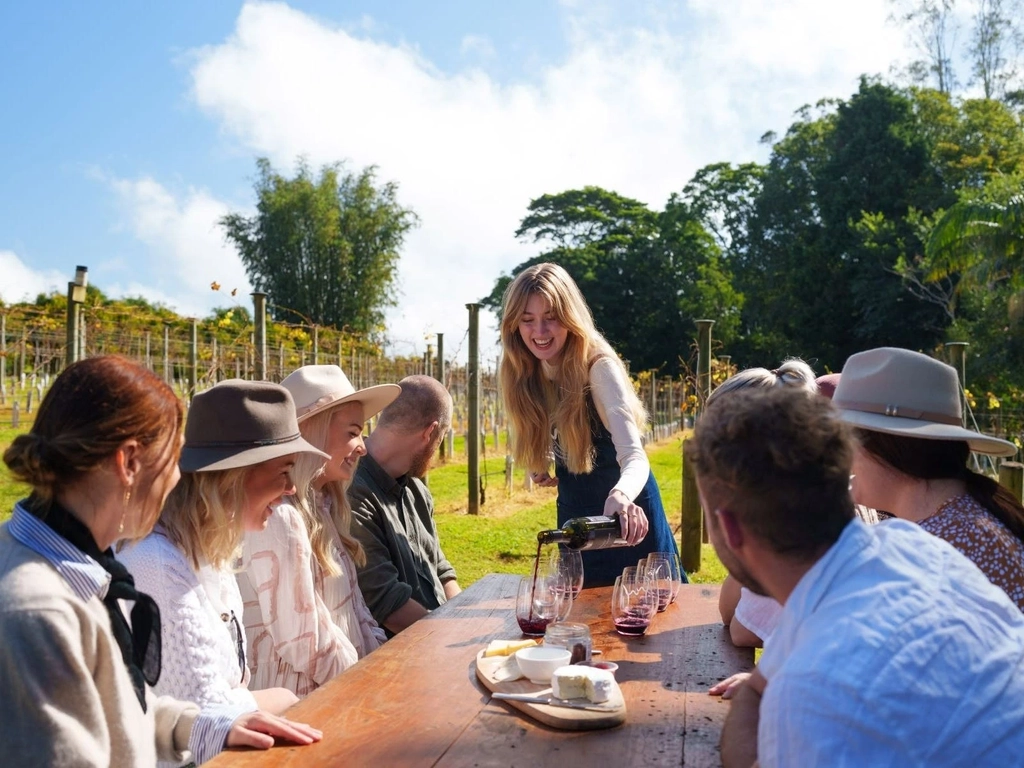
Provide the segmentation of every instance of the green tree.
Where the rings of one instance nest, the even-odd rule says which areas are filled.
[[[953,199],[932,165],[928,137],[921,129],[913,103],[908,95],[880,82],[863,79],[857,92],[849,100],[820,102],[815,109],[805,108],[781,140],[775,142],[750,214],[747,251],[730,255],[736,286],[745,297],[739,340],[730,351],[741,366],[765,365],[793,354],[814,361],[818,368],[838,369],[851,353],[873,346],[892,345],[926,349],[940,337],[948,321],[942,308],[910,292],[895,269],[901,255],[921,250],[917,229],[906,219],[913,209],[930,213]]]
[[[276,319],[301,319],[375,336],[382,330],[385,309],[396,304],[395,281],[400,253],[406,234],[419,221],[413,211],[398,204],[396,183],[377,185],[373,166],[357,174],[344,172],[340,164],[324,166],[316,178],[306,163],[300,160],[295,177],[288,179],[275,172],[267,158],[257,160],[257,213],[250,218],[234,212],[220,220],[228,240],[236,246],[253,287],[270,295],[271,311]]]
[[[1004,203],[987,200],[963,200],[950,207],[935,225],[927,242],[925,254],[930,270],[928,280],[939,280],[956,273],[967,273],[975,284],[989,285],[1006,280],[1014,280],[1021,272],[1024,265],[1024,179],[1016,192]]]

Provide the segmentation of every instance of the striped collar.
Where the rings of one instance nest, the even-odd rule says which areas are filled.
[[[45,559],[63,576],[77,596],[84,601],[96,596],[104,598],[112,577],[98,562],[78,549],[25,509],[19,501],[6,527],[13,538]]]

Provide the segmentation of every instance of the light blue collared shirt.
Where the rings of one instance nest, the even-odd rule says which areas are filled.
[[[112,577],[97,561],[74,546],[18,503],[7,525],[7,530],[14,539],[46,560],[63,576],[77,597],[84,601],[105,596]],[[235,704],[204,707],[194,724],[189,741],[189,748],[197,764],[207,761],[223,750],[231,726],[238,717],[250,711],[251,707]]]
[[[848,525],[835,545],[804,575],[785,604],[781,619],[758,664],[768,683],[759,709],[758,758],[760,766],[912,766],[1017,765],[1024,754],[1024,616],[1002,590],[991,584],[981,571],[953,547],[911,523],[896,520],[870,527],[856,519]]]

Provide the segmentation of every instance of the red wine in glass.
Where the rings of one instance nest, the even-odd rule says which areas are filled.
[[[523,634],[529,636],[544,636],[548,623],[551,623],[551,619],[535,617],[526,618],[517,616],[517,620]]]
[[[614,624],[617,632],[621,635],[629,637],[636,637],[643,636],[646,632],[650,624],[650,619],[646,617],[627,615],[614,619]]]
[[[671,588],[657,588],[658,602],[658,612],[662,612],[666,610],[671,601]]]

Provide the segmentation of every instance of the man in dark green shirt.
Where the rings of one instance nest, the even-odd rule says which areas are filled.
[[[380,414],[376,428],[366,440],[367,455],[362,458],[348,493],[353,509],[352,533],[364,547],[367,562],[358,572],[359,585],[366,602],[378,623],[394,635],[461,591],[454,570],[441,549],[433,519],[433,499],[422,479],[451,423],[452,401],[444,386],[431,377],[417,375],[401,380],[402,394]]]

